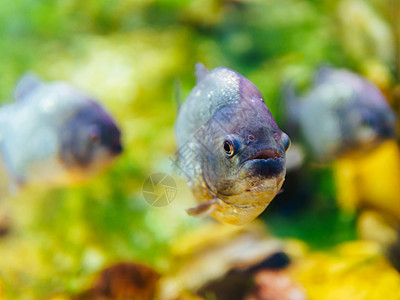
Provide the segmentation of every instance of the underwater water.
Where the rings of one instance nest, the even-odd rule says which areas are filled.
[[[158,0],[44,1],[15,0],[0,2],[0,97],[3,105],[12,104],[15,85],[25,72],[32,71],[48,82],[65,81],[96,99],[113,119],[120,130],[123,150],[108,168],[85,181],[58,186],[28,182],[19,188],[3,181],[0,202],[0,299],[300,299],[396,299],[400,298],[399,254],[400,182],[400,154],[395,136],[387,137],[369,149],[354,143],[354,152],[321,163],[314,161],[313,149],[306,140],[316,132],[299,129],[302,125],[286,115],[285,84],[291,81],[299,95],[307,96],[317,69],[323,65],[349,70],[367,80],[380,91],[395,116],[399,112],[400,6],[396,1],[376,0],[325,1],[302,0],[263,1],[251,0],[196,0],[168,1]],[[302,163],[287,171],[282,190],[258,219],[243,227],[220,224],[209,218],[194,218],[186,213],[196,202],[181,171],[176,166],[177,147],[174,124],[178,114],[178,102],[187,97],[196,83],[194,65],[199,61],[209,69],[224,66],[240,73],[256,85],[280,128],[289,134],[292,142],[291,150],[301,145]],[[365,130],[372,122],[361,123],[360,135],[373,134]],[[334,114],[333,124],[341,123],[340,114]],[[333,91],[327,99],[344,98]],[[338,136],[336,143],[353,145]],[[30,127],[21,120],[20,131]],[[29,140],[35,141],[35,132],[31,132]],[[312,118],[305,109],[305,119]]]

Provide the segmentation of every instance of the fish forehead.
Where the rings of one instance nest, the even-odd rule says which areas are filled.
[[[193,89],[182,106],[179,113],[176,124],[176,133],[179,145],[183,145],[193,135],[200,129],[213,119],[216,112],[224,106],[229,106],[252,101],[258,101],[258,105],[265,105],[261,94],[255,85],[238,73],[226,67],[220,67],[212,70],[202,77]]]
[[[255,85],[243,76],[236,72],[228,68],[222,67],[218,68],[214,69],[201,80],[192,91],[189,97],[196,98],[196,101],[202,101],[203,109],[198,113],[201,115],[206,115],[208,120],[213,116],[218,109],[226,105],[231,105],[238,104],[244,101],[249,101],[252,99],[258,99],[261,104],[263,99],[261,94]]]
[[[213,117],[211,121],[213,125],[211,126],[221,128],[219,134],[225,133],[226,135],[234,134],[244,139],[251,134],[257,139],[264,139],[268,137],[273,137],[273,133],[282,133],[266,106],[257,104],[248,105],[248,102],[243,102],[236,105],[226,106],[218,110]]]
[[[369,121],[376,120],[368,125],[372,130],[379,134],[380,127],[376,124],[388,122],[388,126],[395,121],[395,116],[383,95],[376,86],[363,77],[347,70],[325,68],[317,74],[317,77],[312,90],[303,99],[302,108],[300,112],[300,121],[304,132],[314,149],[321,154],[321,156],[328,154],[337,155],[340,147],[349,147],[348,142],[355,142],[358,133],[358,129],[366,126],[363,120]]]
[[[65,83],[60,83],[56,82],[46,84],[34,90],[26,95],[23,101],[19,101],[12,104],[20,114],[18,115],[33,114],[32,118],[38,118],[43,122],[44,118],[48,123],[51,119],[56,123],[60,123],[67,119],[83,107],[87,106],[90,98],[83,93]],[[38,112],[35,114],[32,112]]]
[[[326,94],[325,101],[330,102],[336,102],[340,105],[346,105],[356,101],[358,105],[368,105],[383,109],[388,108],[387,102],[381,92],[369,81],[361,76],[347,70],[337,69],[329,69],[327,70],[323,70],[322,78],[316,81],[315,86],[319,93]]]
[[[239,93],[240,75],[234,71],[224,67],[219,67],[209,72],[195,87],[192,93],[193,94],[198,97],[204,97],[208,98],[210,103],[214,99],[214,106],[219,106],[219,102],[223,100],[223,104],[225,105],[230,103],[234,104],[239,102]]]
[[[263,103],[263,99],[261,94],[257,87],[249,80],[240,74],[226,67],[221,67],[214,69],[200,82],[202,89],[207,90],[215,97],[211,97],[217,102],[215,106],[218,107],[219,102],[223,102],[223,104],[233,104],[238,103],[242,100],[247,101],[251,99],[257,99]]]

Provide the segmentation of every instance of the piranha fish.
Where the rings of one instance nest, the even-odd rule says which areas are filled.
[[[343,69],[335,69],[328,67],[321,67],[318,71],[312,88],[302,97],[297,97],[293,87],[289,86],[286,91],[287,113],[289,122],[292,128],[299,128],[301,134],[314,159],[319,162],[327,162],[350,153],[357,154],[370,151],[383,141],[395,136],[396,119],[394,113],[389,106],[382,93],[370,82],[358,75]],[[297,136],[292,131],[290,135]]]
[[[26,184],[42,184],[58,186],[63,186],[83,181],[92,177],[110,165],[116,156],[121,153],[120,132],[112,118],[94,99],[65,82],[56,82],[46,83],[34,74],[26,74],[17,84],[14,94],[15,102],[4,106],[0,108],[0,152],[3,175],[7,175],[7,181],[16,187]]]
[[[289,148],[290,140],[288,136],[280,130],[264,101],[260,92],[254,84],[244,77],[231,69],[220,67],[209,71],[201,64],[196,64],[197,84],[181,107],[176,123],[176,133],[178,145],[178,166],[186,176],[189,185],[199,205],[188,210],[189,214],[195,216],[211,215],[216,219],[226,223],[240,225],[251,221],[261,214],[279,191],[284,181],[285,173],[285,151]]]

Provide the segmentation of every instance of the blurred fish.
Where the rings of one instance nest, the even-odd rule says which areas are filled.
[[[132,262],[120,262],[101,271],[91,288],[78,295],[72,297],[72,299],[83,299],[87,300],[94,299],[123,299],[146,300],[155,299],[154,296],[160,275],[149,266]]]
[[[268,205],[279,191],[283,183],[285,175],[285,152],[291,143],[289,137],[279,129],[256,86],[241,75],[225,67],[219,67],[209,72],[202,64],[196,64],[197,84],[181,107],[176,124],[176,131],[178,146],[179,167],[187,177],[188,183],[195,197],[200,204],[196,207],[189,209],[188,213],[195,216],[204,215],[210,215],[223,222],[240,225],[249,222],[258,216]]]
[[[322,67],[317,73],[314,85],[306,95],[298,100],[292,87],[288,88],[286,97],[287,105],[287,111],[289,122],[293,123],[300,128],[301,133],[313,156],[320,162],[326,162],[350,153],[360,153],[367,152],[379,145],[382,141],[395,136],[396,120],[395,116],[382,94],[372,83],[353,73],[345,70]]]
[[[18,82],[14,94],[15,102],[0,108],[0,149],[3,172],[11,183],[16,186],[28,183],[36,183],[54,185],[66,185],[87,179],[107,167],[122,150],[120,142],[120,132],[110,115],[96,102],[89,96],[68,84],[64,82],[45,83],[34,74],[27,74]]]
[[[300,285],[294,280],[289,275],[282,271],[268,270],[264,270],[259,272],[254,276],[255,286],[252,291],[250,295],[246,296],[245,300],[303,300],[308,299],[305,294],[304,288]]]

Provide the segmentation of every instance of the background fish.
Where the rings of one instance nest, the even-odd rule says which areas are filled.
[[[0,149],[3,172],[12,184],[37,183],[55,185],[65,185],[81,181],[91,177],[110,165],[113,160],[122,150],[120,142],[120,132],[110,115],[96,102],[87,95],[68,84],[64,82],[46,83],[33,74],[27,74],[18,83],[14,94],[15,102],[0,108]]]
[[[339,160],[347,159],[352,162],[361,159],[380,146],[383,141],[395,138],[396,119],[394,114],[383,95],[374,84],[360,76],[344,69],[337,69],[324,66],[317,70],[314,81],[309,89],[299,97],[292,84],[287,85],[285,92],[285,100],[287,121],[285,130],[290,134],[293,144],[286,155],[287,165],[287,171],[285,188],[286,192],[279,195],[279,199],[271,209],[273,214],[275,208],[278,213],[292,214],[299,210],[304,214],[309,213],[323,202],[331,211],[337,207],[330,206],[328,198],[318,198],[317,193],[326,182],[336,180],[334,185],[338,190],[332,193],[332,202],[337,201],[351,206],[352,201],[347,200],[350,196],[342,197],[343,192],[347,195],[350,190],[354,190],[355,184],[343,179],[348,178],[352,171],[347,167],[340,170],[340,180],[338,181],[331,176],[332,171],[328,168],[313,168],[313,163],[323,164],[327,167],[333,167],[333,173],[338,172]]]
[[[195,197],[200,204],[196,207],[189,210],[191,215],[210,215],[223,222],[234,224],[241,224],[249,222],[258,216],[264,210],[279,191],[283,183],[285,175],[285,152],[290,144],[289,137],[279,129],[256,86],[241,75],[225,67],[217,68],[209,72],[202,64],[196,64],[196,71],[198,82],[180,109],[176,124],[176,132],[178,143],[179,166],[181,170],[187,177],[188,183],[193,192]]]
[[[294,90],[290,87],[286,96],[288,120],[292,128],[299,128],[305,143],[312,154],[310,157],[321,162],[326,162],[352,152],[365,152],[374,148],[384,140],[395,136],[396,119],[394,114],[381,92],[370,82],[355,74],[346,70],[323,67],[318,71],[312,88],[303,96],[297,99]],[[295,133],[290,132],[295,137]]]

